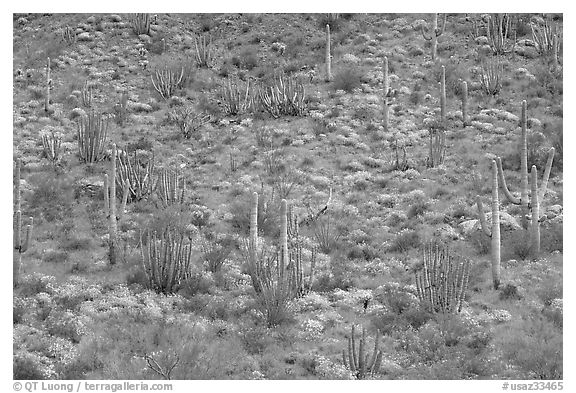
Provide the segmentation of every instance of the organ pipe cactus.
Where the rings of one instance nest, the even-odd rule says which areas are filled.
[[[467,260],[459,263],[455,263],[452,258],[447,247],[441,246],[437,243],[431,242],[424,247],[423,264],[423,271],[419,274],[415,272],[415,278],[417,290],[417,295],[421,303],[432,312],[452,313],[461,311],[464,298],[468,283],[470,264]]]
[[[356,349],[355,326],[352,324],[351,334],[348,338],[348,351],[344,350],[342,352],[344,366],[354,373],[357,379],[364,379],[365,377],[375,375],[379,370],[381,365],[383,353],[379,348],[379,332],[377,331],[373,349],[371,357],[369,353],[365,353],[367,345],[365,328],[363,326],[360,341],[358,347],[358,352]]]
[[[182,179],[180,179],[180,173],[177,169],[175,172],[165,168],[161,168],[158,177],[156,184],[156,193],[159,201],[164,208],[174,204],[183,204],[186,192],[186,181]],[[182,187],[180,190],[179,183],[182,180]]]
[[[427,41],[431,41],[431,55],[433,62],[436,58],[438,38],[444,33],[446,26],[446,20],[447,14],[444,14],[443,23],[441,28],[438,27],[438,15],[436,12],[433,16],[431,29],[430,27],[428,36],[425,30],[424,25],[421,25],[421,31],[423,36]]]
[[[137,35],[145,34],[150,36],[151,30],[151,19],[149,13],[137,13],[132,15],[131,20],[131,24],[134,31]]]
[[[327,82],[330,82],[332,80],[331,63],[331,44],[330,25],[326,23],[326,51],[325,55],[326,59],[326,75],[325,77]]]
[[[20,174],[21,164],[20,159],[16,160],[14,179],[14,203],[15,207],[13,217],[13,244],[14,248],[13,255],[13,286],[14,288],[18,286],[21,267],[22,254],[28,250],[32,242],[33,222],[33,218],[29,217],[29,223],[25,228],[25,234],[23,237],[22,226],[21,197],[20,192]]]
[[[212,43],[212,39],[210,36],[207,41],[206,35],[202,35],[201,37],[194,37],[195,47],[195,57],[196,63],[199,68],[210,68],[213,56],[211,45]]]
[[[500,223],[498,183],[497,166],[497,162],[493,159],[491,172],[492,178],[492,191],[491,212],[492,216],[491,229],[488,228],[482,203],[480,196],[477,199],[477,206],[482,230],[485,235],[491,238],[491,258],[492,274],[494,289],[498,289],[500,285],[500,265],[501,261],[500,250],[501,245],[500,232]]]
[[[77,133],[78,137],[79,155],[82,161],[89,163],[94,163],[102,160],[105,156],[104,148],[108,134],[109,123],[109,119],[101,114],[92,111],[85,116],[82,116],[79,120]]]
[[[147,158],[135,151],[131,157],[126,153],[117,155],[117,178],[116,176],[117,185],[123,189],[127,186],[129,191],[128,198],[129,202],[139,201],[151,194],[153,190],[153,179],[155,159],[153,153],[151,158]]]

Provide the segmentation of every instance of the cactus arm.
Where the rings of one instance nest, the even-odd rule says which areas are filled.
[[[116,237],[117,233],[116,210],[116,163],[117,151],[116,146],[114,143],[112,147],[111,170],[109,183],[110,193],[109,200],[110,204],[109,209],[110,214],[109,221],[110,253],[109,257],[111,266],[116,263]]]
[[[554,147],[552,147],[549,152],[548,158],[545,169],[538,197],[539,201],[542,202],[547,191],[547,186],[553,161],[555,153],[555,151]]]
[[[13,231],[14,249],[18,251],[18,253],[20,253],[21,243],[21,228],[22,224],[21,215],[21,210],[16,210],[18,211],[14,212],[13,219]]]
[[[438,37],[442,35],[445,31],[447,18],[447,14],[445,12],[444,15],[442,27],[441,29],[437,29],[436,36]]]
[[[522,100],[521,127],[521,138],[520,142],[521,160],[521,202],[522,206],[527,207],[528,203],[528,176],[527,153],[527,104],[526,100]]]
[[[502,158],[498,157],[496,158],[497,168],[498,174],[501,185],[502,190],[503,190],[506,197],[512,204],[519,205],[521,204],[521,199],[515,198],[508,189],[502,167],[501,159]]]
[[[487,224],[482,202],[480,196],[478,196],[477,199],[477,206],[479,215],[479,219],[483,233],[489,237],[491,237],[491,232]]]
[[[441,114],[441,118],[442,122],[445,122],[446,118],[446,92],[445,71],[445,67],[443,64],[441,68],[442,69],[440,87],[440,94]]]
[[[431,35],[429,36],[430,37],[426,36],[424,25],[422,23],[421,28],[421,32],[424,39],[428,41],[432,40],[432,36]]]
[[[466,81],[462,81],[462,115],[463,125],[466,126],[468,125],[468,112],[467,108],[468,98],[468,86]]]
[[[389,85],[389,81],[388,74],[389,70],[388,59],[389,58],[385,57],[383,67],[383,82],[384,86],[383,97],[383,123],[384,131],[388,131],[389,117],[388,99]]]
[[[326,51],[325,55],[326,59],[326,81],[328,82],[332,80],[331,65],[331,50],[330,25],[326,23]]]

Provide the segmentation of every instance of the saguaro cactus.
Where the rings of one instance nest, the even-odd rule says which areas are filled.
[[[14,202],[15,206],[13,218],[13,244],[14,248],[13,257],[13,286],[14,288],[18,286],[21,267],[21,262],[22,254],[27,251],[32,242],[31,238],[33,229],[33,218],[30,216],[30,223],[26,226],[24,240],[22,236],[22,218],[20,192],[20,171],[21,165],[20,160],[16,160],[16,164],[14,178]]]
[[[119,212],[117,211],[116,200],[116,194],[117,172],[116,168],[117,152],[116,144],[113,143],[110,172],[110,177],[106,173],[104,176],[104,194],[105,210],[107,213],[109,221],[109,256],[110,264],[113,265],[117,262],[117,252],[118,248],[117,243],[117,221],[121,220],[126,207],[129,191],[129,184],[127,181],[123,187],[122,204]]]
[[[537,258],[540,252],[540,221],[539,211],[540,213],[539,204],[538,192],[537,177],[537,169],[534,164],[531,169],[531,198],[530,205],[532,213],[531,218],[530,234],[531,246],[531,253],[533,258]]]
[[[437,46],[437,42],[438,38],[444,33],[446,26],[446,20],[447,14],[444,14],[443,24],[441,28],[438,27],[438,15],[439,14],[435,13],[432,20],[432,25],[430,30],[429,28],[429,35],[427,36],[424,26],[425,25],[421,25],[421,29],[424,39],[431,41],[431,55],[433,62],[436,58]]]
[[[520,150],[521,167],[520,168],[521,183],[520,198],[514,197],[507,186],[502,167],[501,158],[497,157],[496,161],[497,163],[499,179],[504,193],[507,199],[513,204],[522,206],[527,211],[529,207],[529,194],[528,190],[529,186],[528,176],[527,151],[527,120],[526,101],[522,101],[521,127]],[[544,174],[542,185],[540,189],[540,200],[542,200],[546,192],[548,180],[555,152],[555,148],[550,148],[548,158]]]
[[[388,72],[389,70],[388,59],[389,58],[385,57],[383,67],[383,125],[384,131],[388,131],[389,123],[389,104],[388,100],[390,93],[389,81]]]
[[[329,82],[332,80],[331,65],[331,48],[330,25],[326,23],[326,81]]]
[[[491,238],[491,257],[492,273],[494,289],[498,289],[500,282],[500,264],[501,260],[500,253],[500,223],[499,202],[498,185],[497,164],[495,160],[492,161],[492,201],[491,205],[492,213],[492,221],[491,229],[488,228],[481,199],[478,195],[477,202],[477,206],[482,230],[484,234]]]
[[[357,379],[364,379],[367,375],[372,375],[378,372],[380,368],[383,354],[381,350],[379,350],[379,332],[377,331],[371,358],[370,355],[365,353],[367,344],[365,328],[363,326],[361,337],[359,344],[358,352],[356,352],[355,325],[352,325],[351,334],[348,338],[348,353],[344,349],[342,352],[344,366],[354,373]]]
[[[51,77],[50,72],[51,66],[50,59],[48,56],[47,60],[46,71],[46,91],[45,98],[44,109],[47,113],[49,110],[50,101],[50,97]]]
[[[445,67],[446,66],[442,65],[441,70],[442,70],[441,74],[440,89],[440,105],[441,119],[442,123],[445,123],[446,119],[446,90],[445,71]]]
[[[466,81],[463,81],[462,84],[462,109],[461,107],[463,126],[465,127],[469,124],[468,113],[468,86]]]

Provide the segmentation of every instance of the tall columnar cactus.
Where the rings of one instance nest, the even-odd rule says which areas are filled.
[[[367,376],[375,375],[379,371],[381,364],[383,353],[379,348],[379,331],[377,331],[371,358],[369,353],[365,353],[367,345],[365,328],[362,326],[362,332],[357,352],[356,349],[355,326],[352,324],[351,334],[348,338],[348,351],[344,350],[342,352],[344,366],[354,373],[357,379],[363,379]]]
[[[526,102],[525,99],[522,103],[521,128],[520,151],[521,166],[520,171],[521,183],[520,198],[514,197],[507,186],[502,167],[501,157],[497,157],[496,162],[497,162],[499,179],[506,198],[513,204],[522,206],[527,210],[529,207],[529,188],[527,156],[527,123]],[[555,152],[555,148],[550,148],[548,158],[545,170],[544,177],[540,191],[540,199],[542,200],[546,192],[548,180]]]
[[[153,190],[153,185],[154,167],[155,161],[154,154],[150,157],[144,156],[136,150],[131,157],[126,153],[118,155],[117,160],[117,176],[116,180],[118,185],[123,189],[127,187],[129,191],[128,198],[130,202],[139,201],[152,194]]]
[[[491,258],[492,274],[494,289],[498,289],[500,285],[500,265],[501,261],[500,250],[501,245],[500,232],[500,223],[498,183],[497,163],[494,159],[492,162],[492,203],[491,201],[492,218],[491,229],[488,227],[481,199],[478,195],[477,202],[477,206],[482,230],[484,234],[491,238]]]
[[[383,125],[384,131],[388,131],[389,125],[389,104],[388,99],[391,93],[389,85],[389,75],[388,77],[389,69],[388,59],[389,58],[385,57],[383,67]]]
[[[13,286],[14,288],[18,286],[21,267],[22,254],[28,250],[32,242],[31,238],[33,229],[33,218],[30,216],[30,223],[25,228],[25,234],[23,238],[22,225],[22,221],[20,189],[20,174],[21,164],[19,158],[16,162],[14,178],[14,203],[13,228],[13,244],[14,248],[13,257]]]
[[[46,72],[46,89],[45,98],[44,109],[47,113],[48,112],[50,108],[50,99],[51,79],[51,64],[49,56],[47,59]]]
[[[461,110],[462,114],[463,126],[465,127],[470,124],[469,123],[468,112],[468,86],[466,81],[462,81],[462,106]]]
[[[110,171],[109,190],[108,200],[109,204],[109,253],[110,264],[112,265],[116,264],[117,250],[117,232],[116,209],[116,159],[117,153],[115,144],[112,145],[112,154]]]
[[[537,182],[537,169],[534,164],[531,169],[531,196],[530,205],[532,213],[531,218],[530,234],[531,248],[531,253],[533,258],[535,259],[539,256],[540,250],[540,216],[539,201],[538,194],[539,194]]]
[[[329,82],[332,80],[331,63],[331,44],[330,29],[330,25],[326,23],[326,55],[325,53],[326,61],[326,81]]]
[[[443,23],[441,28],[438,27],[438,15],[439,14],[435,13],[432,20],[432,25],[430,30],[429,28],[429,35],[427,35],[425,30],[424,25],[421,25],[421,29],[424,39],[431,41],[431,55],[433,62],[436,58],[438,37],[444,33],[446,26],[446,20],[447,14],[444,14]]]
[[[446,88],[445,71],[445,67],[446,66],[442,65],[441,69],[440,94],[440,105],[441,119],[442,123],[445,123],[446,119]]]
[[[212,40],[211,36],[207,39],[205,34],[200,37],[194,37],[195,47],[195,57],[196,63],[199,68],[210,68],[212,62],[213,56],[211,44],[212,44]]]
[[[145,34],[150,35],[151,31],[151,19],[149,13],[137,13],[132,15],[131,20],[131,24],[134,31],[137,35]]]
[[[448,247],[442,246],[435,242],[430,242],[424,247],[423,258],[423,271],[419,274],[415,272],[415,279],[418,299],[431,312],[453,313],[461,311],[468,283],[470,264],[468,260],[455,263],[449,252]]]

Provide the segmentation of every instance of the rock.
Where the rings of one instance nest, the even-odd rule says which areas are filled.
[[[117,23],[122,21],[122,20],[121,16],[116,14],[111,14],[113,15],[110,15],[109,19],[113,22]]]
[[[448,224],[443,224],[435,230],[434,233],[435,236],[439,236],[442,240],[447,241],[452,240],[456,240],[460,239],[460,235],[458,233],[455,228],[454,228]]]
[[[481,45],[488,45],[489,41],[487,37],[485,36],[480,36],[475,39],[476,44]]]
[[[505,212],[500,212],[500,216],[501,230],[518,230],[522,229],[522,228],[515,218],[509,214]],[[478,219],[464,221],[458,225],[463,234],[467,236],[471,235],[475,231],[481,230],[481,225]],[[486,212],[485,214],[488,227],[491,227],[491,212]]]
[[[97,21],[96,20],[95,16],[92,16],[88,17],[86,22],[89,24],[93,24]]]
[[[93,41],[93,36],[92,38],[88,32],[83,32],[77,35],[77,40],[79,41],[88,42]]]

